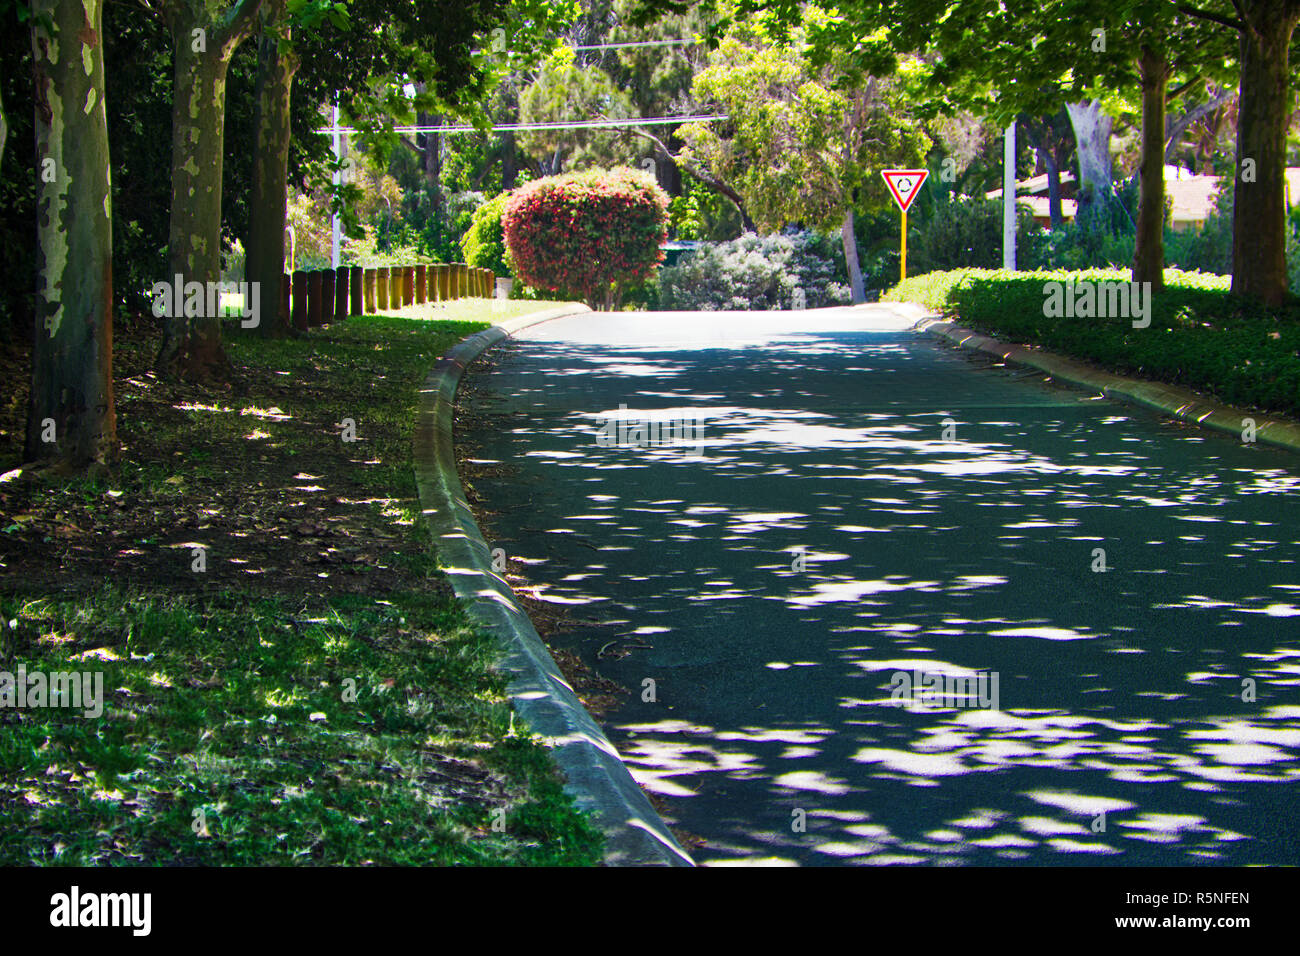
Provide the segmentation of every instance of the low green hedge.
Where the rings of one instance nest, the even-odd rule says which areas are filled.
[[[1224,402],[1300,414],[1300,304],[1272,309],[1234,297],[1229,291],[1230,277],[1168,269],[1165,273],[1166,290],[1154,296],[1148,328],[1133,328],[1130,318],[1045,317],[1046,282],[1073,280],[1128,282],[1131,274],[1123,270],[1090,270],[1078,272],[1014,272],[984,269],[963,269],[909,278],[886,293],[884,301],[916,301],[971,328],[1015,342],[1037,345],[1122,372],[1209,392]]]

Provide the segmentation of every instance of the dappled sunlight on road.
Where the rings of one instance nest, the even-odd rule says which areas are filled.
[[[606,724],[640,783],[665,799],[670,819],[707,840],[702,862],[1003,864],[1300,862],[1292,789],[1300,780],[1300,600],[1294,463],[1282,453],[1176,425],[1000,367],[982,367],[895,330],[783,333],[733,318],[696,328],[689,349],[645,339],[645,328],[608,330],[617,347],[597,346],[601,331],[568,319],[500,357],[473,409],[487,418],[474,455],[498,469],[475,479],[502,547],[542,600],[578,606],[587,625],[556,639],[633,692]],[[925,673],[960,681],[998,674],[996,709],[898,700],[891,688],[899,673]],[[602,446],[594,436],[605,419],[654,415],[703,421],[701,442]],[[644,680],[654,680],[656,700],[641,698]]]

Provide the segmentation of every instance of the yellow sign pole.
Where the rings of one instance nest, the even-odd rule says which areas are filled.
[[[905,280],[907,276],[906,268],[907,252],[907,212],[905,208],[902,212],[902,225],[901,248],[900,264],[901,268],[901,280]]]

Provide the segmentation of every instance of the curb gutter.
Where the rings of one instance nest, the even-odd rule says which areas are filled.
[[[586,306],[570,305],[507,320],[469,337],[451,348],[431,371],[422,388],[414,437],[414,468],[423,517],[437,547],[440,560],[456,594],[474,620],[495,635],[505,652],[498,668],[509,677],[508,693],[516,712],[547,745],[567,780],[566,788],[579,809],[591,811],[606,840],[606,864],[694,866],[648,800],[601,729],[578,700],[507,583],[491,567],[491,555],[474,518],[457,473],[453,441],[453,399],[463,371],[487,349],[527,326],[590,311]]]
[[[912,303],[908,303],[920,316],[914,330],[935,335],[964,348],[979,351],[1006,361],[1034,368],[1062,381],[1094,391],[1108,397],[1155,410],[1173,418],[1190,422],[1241,438],[1244,418],[1256,421],[1257,441],[1300,452],[1300,424],[1277,415],[1248,411],[1214,402],[1203,395],[1186,388],[1122,376],[1049,351],[1008,344],[945,320]]]

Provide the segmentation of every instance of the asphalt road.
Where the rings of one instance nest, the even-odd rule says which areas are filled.
[[[487,416],[479,457],[505,466],[474,484],[494,511],[495,545],[523,564],[544,598],[595,624],[558,640],[635,693],[607,719],[608,732],[642,785],[665,799],[668,820],[707,841],[693,855],[703,863],[862,863],[1158,865],[1300,863],[1300,829],[1293,803],[1300,772],[1300,544],[1296,539],[1300,459],[1285,451],[1245,444],[964,355],[916,333],[886,306],[809,312],[589,314],[542,324],[495,352],[496,368],[471,376],[473,410]],[[978,678],[985,697],[920,703],[896,695],[937,676]],[[694,426],[651,439],[610,420],[652,413]]]

